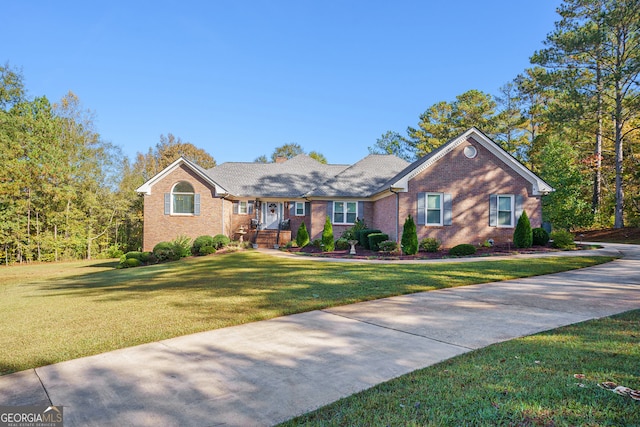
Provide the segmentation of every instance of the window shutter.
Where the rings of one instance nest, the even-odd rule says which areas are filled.
[[[420,225],[425,225],[426,223],[426,193],[418,193],[417,204],[417,224]]]
[[[311,203],[309,202],[305,202],[305,216],[310,216],[311,212],[311,208],[310,207]]]
[[[200,195],[201,194],[197,193],[195,194],[194,195],[194,215],[200,215],[200,210],[201,204],[200,199]]]
[[[493,194],[494,195],[490,195],[490,199],[489,220],[489,226],[496,227],[497,225],[497,202],[498,198],[497,195]]]
[[[239,201],[234,201],[233,204],[233,214],[238,214],[239,212]]]
[[[295,216],[296,212],[296,202],[294,201],[290,201],[289,204],[289,218]]]
[[[252,215],[254,211],[254,201],[248,201],[247,204],[247,213],[248,215]]]
[[[363,201],[359,201],[357,205],[357,218],[362,219],[364,219],[364,212],[365,208],[364,207],[365,205]]]
[[[443,197],[443,225],[448,226],[452,225],[452,198],[451,194],[444,194]]]
[[[524,198],[522,195],[515,195],[515,220],[517,224],[517,222],[522,214],[523,210]]]
[[[329,201],[327,204],[327,215],[331,220],[332,223],[333,221],[333,201]]]
[[[164,214],[166,215],[170,215],[171,211],[171,194],[169,193],[164,193]]]

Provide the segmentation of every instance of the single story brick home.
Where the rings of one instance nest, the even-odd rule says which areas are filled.
[[[411,214],[417,225],[418,238],[433,237],[441,241],[444,248],[463,243],[477,244],[491,238],[498,244],[512,239],[515,226],[523,210],[527,212],[533,228],[541,226],[541,197],[554,189],[476,128],[472,128],[412,164],[392,155],[370,155],[351,165],[321,163],[305,155],[273,163],[244,163],[228,162],[206,170],[184,158],[178,159],[136,190],[144,195],[144,250],[152,250],[157,243],[185,235],[193,238],[203,235],[224,234],[235,240],[242,237],[260,246],[283,245],[294,237],[300,224],[304,222],[312,239],[320,238],[327,216],[331,219],[336,239],[359,218],[370,228],[380,229],[394,240],[400,241],[404,221]]]

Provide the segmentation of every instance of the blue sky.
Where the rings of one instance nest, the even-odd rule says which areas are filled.
[[[461,1],[379,1],[375,0],[271,1],[51,1],[7,0],[2,6],[0,61],[21,69],[30,97],[46,95],[53,103],[72,90],[95,115],[96,126],[103,139],[120,146],[130,158],[158,143],[160,135],[171,133],[209,152],[220,163],[227,161],[252,161],[261,154],[270,155],[275,147],[292,142],[324,154],[331,163],[352,163],[369,154],[367,149],[387,130],[405,133],[407,126],[416,126],[420,114],[435,102],[455,100],[455,96],[473,88],[497,95],[498,88],[529,67],[529,56],[538,49],[558,18],[555,10],[561,1],[519,0]]]

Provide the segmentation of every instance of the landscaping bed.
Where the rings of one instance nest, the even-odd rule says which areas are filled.
[[[421,251],[414,255],[404,255],[389,253],[371,251],[360,247],[356,247],[356,255],[351,255],[349,250],[337,250],[329,252],[322,252],[319,248],[309,245],[302,248],[292,248],[286,249],[286,251],[302,255],[332,258],[359,259],[417,260],[430,259],[461,258],[449,255],[447,248],[436,252],[425,252]],[[503,244],[490,247],[476,247],[477,252],[470,257],[479,257],[502,256],[524,254],[535,254],[562,251],[549,245],[543,246],[536,246],[529,248],[520,249],[508,244]],[[578,244],[574,250],[593,249],[593,245],[582,245]]]

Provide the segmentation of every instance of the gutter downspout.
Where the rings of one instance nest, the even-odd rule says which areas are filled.
[[[396,195],[396,216],[395,227],[396,239],[396,243],[400,244],[399,233],[399,192],[393,190],[393,187],[389,187],[389,191],[394,194]]]

